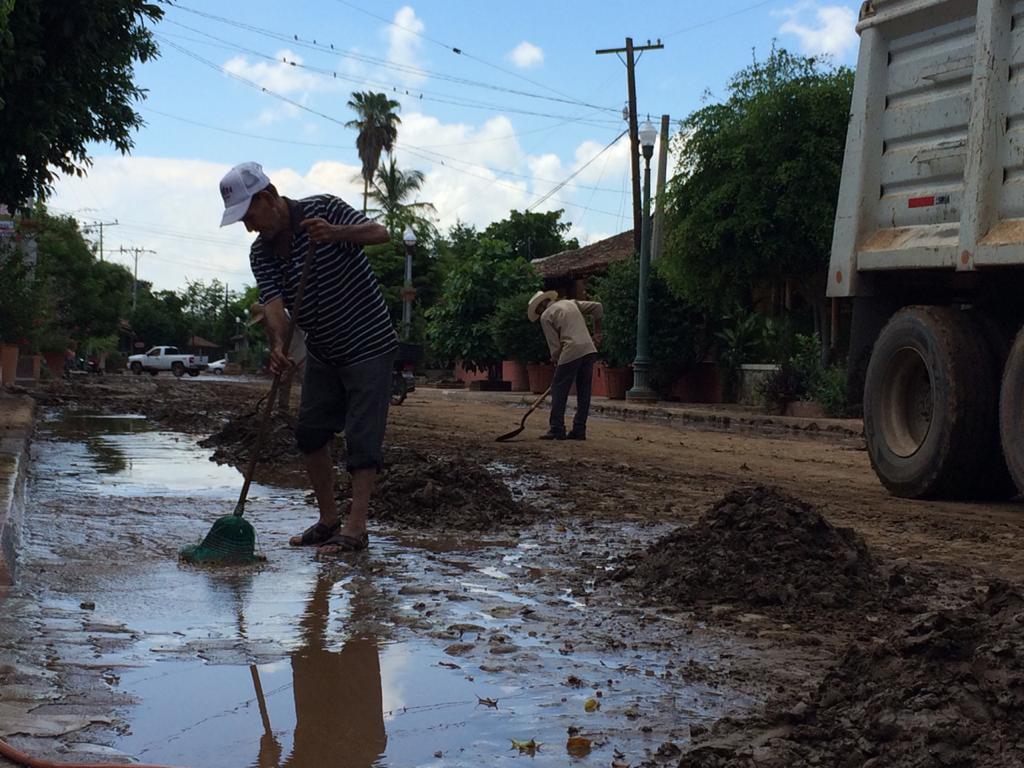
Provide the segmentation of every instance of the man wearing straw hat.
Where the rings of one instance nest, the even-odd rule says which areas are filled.
[[[590,405],[593,367],[597,357],[597,347],[602,341],[601,321],[603,314],[603,305],[597,302],[577,300],[559,300],[555,291],[538,291],[530,300],[527,313],[531,322],[540,322],[550,350],[552,362],[557,365],[551,387],[551,408],[548,432],[540,439],[551,440],[585,440]],[[577,405],[571,432],[566,433],[564,418],[568,395],[574,383],[576,387]],[[584,318],[589,315],[594,318],[594,334],[592,338]]]

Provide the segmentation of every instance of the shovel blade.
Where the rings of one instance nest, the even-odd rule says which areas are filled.
[[[496,438],[496,442],[502,442],[507,441],[515,437],[525,430],[525,425],[524,425],[508,433],[502,435]]]

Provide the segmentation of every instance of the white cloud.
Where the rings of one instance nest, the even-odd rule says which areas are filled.
[[[798,40],[802,52],[809,55],[827,54],[841,60],[857,47],[858,40],[855,28],[856,24],[856,14],[852,8],[840,5],[823,5],[812,0],[805,0],[780,12],[786,19],[778,30],[781,35],[794,35]]]
[[[420,68],[419,55],[422,44],[421,34],[425,28],[424,22],[416,16],[414,9],[409,6],[404,6],[396,12],[392,24],[386,28],[385,33],[388,44],[387,60],[392,64],[408,68]],[[416,72],[404,71],[398,75],[405,84],[414,85],[422,82],[427,78]]]
[[[523,41],[508,54],[508,58],[517,66],[524,69],[533,68],[541,65],[544,60],[544,54],[542,49],[532,44],[527,41]]]
[[[228,72],[255,82],[267,89],[283,95],[302,94],[317,90],[324,90],[336,88],[328,79],[286,62],[303,63],[303,59],[290,50],[284,49],[275,54],[276,62],[262,61],[250,62],[246,56],[237,56],[227,61],[222,67]]]
[[[254,237],[240,225],[219,228],[222,203],[216,186],[230,164],[186,159],[115,155],[97,157],[86,178],[61,178],[51,203],[57,210],[72,211],[90,206],[88,216],[121,222],[103,233],[107,250],[136,246],[157,251],[139,258],[139,276],[161,289],[179,289],[190,279],[221,279],[236,289],[253,282],[248,263],[248,249]],[[400,168],[422,170],[426,177],[418,200],[433,203],[441,232],[460,220],[481,228],[508,216],[510,209],[524,210],[603,148],[603,142],[586,140],[566,153],[529,153],[522,148],[511,120],[504,116],[495,116],[478,125],[445,122],[413,110],[404,115],[397,155]],[[594,241],[596,233],[614,232],[629,226],[629,206],[615,190],[628,190],[628,141],[624,140],[534,210],[545,211],[564,208],[574,236],[582,242]],[[266,171],[282,194],[295,198],[328,191],[361,208],[362,184],[358,181],[359,165],[352,151],[351,162],[321,160],[304,169],[266,161]],[[235,159],[274,157],[273,151],[255,150],[242,143]],[[130,257],[114,253],[111,260],[130,263]],[[587,187],[611,188],[611,193]],[[410,145],[423,147],[414,153]]]

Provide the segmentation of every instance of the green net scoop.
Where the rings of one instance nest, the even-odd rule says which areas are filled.
[[[219,518],[213,525],[201,543],[183,548],[179,553],[179,557],[182,561],[193,564],[244,564],[264,561],[266,558],[255,553],[255,530],[251,524],[242,517],[233,514]]]

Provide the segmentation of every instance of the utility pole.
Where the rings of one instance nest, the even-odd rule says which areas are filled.
[[[133,254],[134,261],[133,278],[132,303],[132,310],[136,310],[137,302],[138,270],[138,263],[139,255],[143,253],[155,254],[156,251],[137,247],[129,248],[121,246],[119,250],[123,254],[127,252]]]
[[[652,262],[656,261],[661,257],[664,235],[663,231],[664,221],[664,203],[667,169],[669,134],[669,115],[662,115],[661,119],[659,152],[656,191],[656,203],[652,239]]]
[[[627,70],[629,125],[632,184],[634,223],[633,231],[635,252],[639,253],[641,246],[641,232],[642,228],[641,211],[639,148],[636,96],[634,53],[638,51],[658,50],[665,48],[659,38],[654,45],[648,40],[645,46],[634,46],[632,38],[626,37],[624,48],[602,49],[595,50],[596,55],[626,53],[625,65]]]
[[[89,231],[95,228],[99,228],[99,256],[101,263],[104,259],[103,231],[104,227],[117,225],[119,223],[116,219],[112,222],[95,222],[84,226],[82,231]]]

